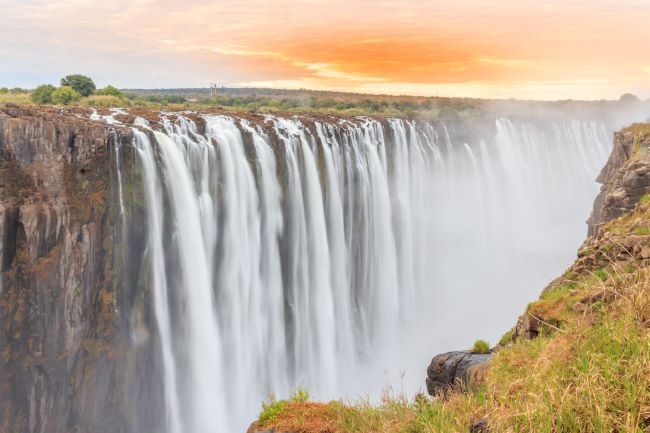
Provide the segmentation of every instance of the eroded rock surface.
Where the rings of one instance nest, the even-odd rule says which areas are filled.
[[[598,176],[597,181],[602,184],[601,190],[594,203],[594,207],[588,222],[589,236],[594,237],[598,235],[603,224],[632,211],[641,198],[646,194],[650,193],[650,128],[630,127],[616,133],[614,137],[614,147],[606,165]]]
[[[137,370],[128,329],[133,325],[137,289],[126,282],[129,269],[123,239],[128,236],[135,245],[143,243],[137,229],[123,226],[115,202],[116,146],[130,139],[130,130],[91,121],[76,113],[41,107],[31,108],[8,105],[0,109],[0,432],[43,433],[72,432],[122,432],[130,411],[138,409],[125,407],[121,398],[129,393],[129,375]],[[132,164],[133,153],[123,153],[118,161],[126,172]]]

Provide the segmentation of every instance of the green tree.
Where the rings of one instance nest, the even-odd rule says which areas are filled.
[[[70,87],[83,96],[89,96],[97,89],[92,79],[86,76],[81,75],[77,74],[72,75],[67,75],[66,77],[62,78],[60,83],[62,87],[63,86]]]
[[[105,95],[112,96],[121,97],[124,95],[117,88],[111,85],[107,85],[107,86],[103,88],[96,91],[95,94],[98,95]]]
[[[0,94],[7,94],[9,91],[9,89],[5,87],[1,87],[3,88],[0,88]]]
[[[32,101],[37,104],[52,104],[52,95],[56,88],[52,85],[48,84],[44,84],[39,86],[32,92],[31,97]]]
[[[19,87],[15,87],[10,90],[10,92],[16,94],[20,94],[27,93],[27,91],[26,90]]]
[[[51,96],[52,102],[56,104],[69,105],[69,104],[77,101],[81,98],[81,94],[79,93],[71,87],[67,86],[61,86],[54,91]]]

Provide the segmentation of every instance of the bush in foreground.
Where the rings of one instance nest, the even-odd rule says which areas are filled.
[[[54,91],[51,96],[52,102],[55,104],[64,105],[68,105],[75,102],[79,101],[81,95],[76,91],[72,88],[67,86],[61,86]]]
[[[490,348],[489,343],[483,340],[476,340],[471,350],[472,354],[473,353],[485,354],[490,352]]]
[[[56,87],[52,85],[48,84],[44,84],[37,87],[31,94],[31,99],[34,103],[39,104],[52,104],[52,94],[56,91]]]

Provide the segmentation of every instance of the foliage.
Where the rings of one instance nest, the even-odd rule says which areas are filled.
[[[52,95],[56,88],[52,85],[48,84],[44,84],[37,87],[31,94],[31,98],[34,103],[39,104],[52,104]]]
[[[307,388],[302,385],[298,385],[294,390],[291,396],[290,397],[290,401],[295,402],[305,402],[309,401],[310,397],[310,394]]]
[[[288,403],[286,400],[276,400],[273,398],[268,402],[262,402],[262,410],[258,418],[260,422],[267,422],[272,421],[282,414],[286,407]]]
[[[75,102],[79,101],[81,95],[76,91],[72,88],[67,86],[61,86],[54,91],[51,96],[53,103],[63,105],[68,105]]]
[[[72,74],[65,77],[61,79],[60,84],[65,87],[70,87],[78,93],[83,96],[88,96],[92,94],[97,89],[92,79],[86,76],[78,74]]]
[[[363,95],[347,93],[302,91],[288,91],[276,90],[266,94],[264,89],[250,89],[251,94],[233,89],[233,94],[228,90],[213,96],[208,96],[196,89],[192,92],[175,93],[174,89],[154,91],[137,90],[125,93],[125,97],[130,101],[131,106],[185,110],[186,109],[204,110],[208,108],[216,108],[235,111],[251,111],[268,113],[281,112],[305,113],[312,112],[349,116],[362,115],[397,116],[429,120],[433,121],[443,119],[452,121],[468,118],[479,118],[485,102],[477,99],[379,95]]]
[[[9,89],[5,87],[0,87],[0,94],[7,94],[9,91]]]
[[[489,343],[484,340],[476,340],[471,350],[472,353],[476,353],[483,354],[488,353],[490,352],[490,348]]]
[[[92,107],[116,107],[124,105],[124,100],[118,97],[110,95],[99,95],[96,93],[88,97],[83,98],[78,102],[82,105]]]
[[[290,397],[289,400],[276,400],[274,396],[271,396],[269,402],[262,402],[262,410],[259,416],[259,422],[268,422],[273,420],[282,415],[284,411],[289,404],[299,404],[308,402],[311,397],[307,388],[301,385],[300,385],[295,388]]]
[[[107,86],[101,89],[99,89],[93,94],[98,95],[113,96],[118,97],[122,97],[123,95],[121,91],[120,91],[115,87],[111,85],[107,85]]]
[[[10,90],[10,93],[17,94],[24,94],[29,93],[29,91],[25,89],[19,87],[15,87]]]

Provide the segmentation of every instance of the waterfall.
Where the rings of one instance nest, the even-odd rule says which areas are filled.
[[[526,302],[538,294],[542,284],[569,263],[585,232],[583,225],[598,187],[593,180],[608,155],[609,141],[607,126],[594,121],[541,122],[500,118],[474,141],[459,137],[450,125],[393,119],[383,122],[367,118],[341,120],[286,118],[268,115],[255,121],[220,115],[203,115],[199,125],[186,114],[165,113],[158,128],[138,118],[133,125],[134,143],[141,167],[147,221],[146,280],[153,297],[167,433],[197,433],[243,431],[269,395],[285,398],[294,386],[304,384],[316,399],[329,399],[380,391],[387,384],[413,391],[422,387],[423,369],[431,355],[477,338],[495,339],[509,327]]]

